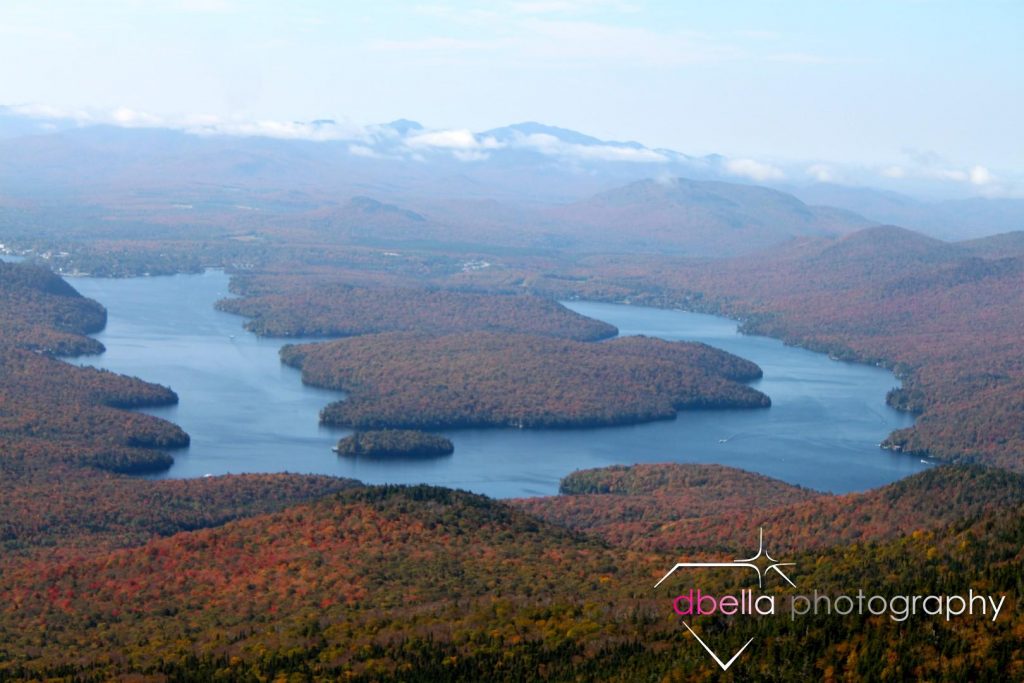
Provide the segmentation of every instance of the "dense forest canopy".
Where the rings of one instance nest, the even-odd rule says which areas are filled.
[[[301,282],[288,284],[283,292],[245,298],[225,299],[217,303],[219,309],[253,318],[245,327],[258,335],[288,337],[335,337],[397,331],[439,334],[472,331],[533,334],[587,341],[594,341],[615,336],[617,331],[614,326],[579,315],[553,301],[530,295],[494,295],[446,290],[427,290],[420,288],[375,287],[370,288],[328,283],[311,286]]]
[[[334,450],[338,455],[352,457],[385,458],[424,457],[435,457],[453,454],[454,446],[450,440],[442,436],[414,430],[391,430],[381,430],[361,431],[340,439]]]
[[[15,678],[69,671],[102,676],[130,670],[173,677],[186,671],[229,680],[299,671],[312,680],[516,680],[536,676],[623,681],[644,677],[723,680],[679,624],[669,605],[674,587],[650,589],[678,554],[644,552],[580,536],[501,503],[478,496],[429,487],[356,487],[316,502],[202,531],[180,534],[106,556],[24,562],[0,577],[0,636],[13,656],[0,663],[0,671]],[[758,655],[740,660],[736,672],[784,681],[887,677],[941,680],[990,680],[1023,670],[1016,634],[1021,626],[1019,610],[1004,610],[996,624],[982,618],[951,622],[921,617],[901,624],[882,618],[741,619],[728,626],[715,617],[699,617],[693,624],[731,652],[754,636]],[[915,534],[873,543],[848,541],[813,552],[787,552],[796,585],[836,594],[864,585],[883,594],[950,591],[949,574],[955,571],[957,592],[969,586],[1016,600],[1019,590],[1018,555],[1024,536],[1019,501],[983,510],[952,506],[949,517],[922,518]],[[747,552],[764,510],[725,513],[744,538],[722,540],[722,552]],[[963,485],[952,470],[924,485],[929,493],[956,502]],[[749,587],[732,575],[707,574],[701,586],[716,593]],[[971,485],[1002,498],[1006,483],[967,473]],[[836,508],[838,527],[853,524],[866,508]],[[73,668],[62,668],[69,645],[80,654]],[[785,540],[786,527],[765,526],[772,540]],[[117,642],[123,658],[106,657],[109,642]],[[983,646],[966,654],[964,638]],[[648,486],[644,492],[667,498],[666,491]],[[722,471],[701,473],[699,477],[732,476]],[[687,476],[667,473],[677,484]]]
[[[302,369],[304,382],[348,392],[348,397],[323,409],[324,423],[363,429],[389,428],[438,429],[452,427],[582,427],[631,423],[673,418],[678,410],[701,408],[757,408],[771,405],[767,396],[740,383],[762,376],[756,364],[704,345],[638,337],[621,338],[599,343],[586,343],[535,336],[479,332],[437,337],[395,333],[355,337],[327,343],[285,346],[280,353],[284,362]]]
[[[54,358],[51,354],[94,353],[102,350],[101,344],[83,335],[103,328],[107,313],[99,303],[85,298],[51,271],[29,263],[9,264],[0,262],[0,314],[5,322],[0,337],[0,437],[53,441],[54,448],[41,450],[55,462],[89,465],[116,471],[132,472],[165,469],[172,459],[157,449],[178,448],[188,445],[190,437],[176,425],[148,415],[130,412],[124,409],[175,404],[178,396],[168,388],[93,368],[74,366]]]
[[[77,355],[102,352],[102,345],[84,335],[99,331],[106,324],[106,311],[99,303],[81,296],[63,280],[46,267],[29,263],[7,263],[0,260],[0,329],[4,330],[0,338],[0,347],[12,346],[57,355]]]
[[[700,554],[738,546],[749,536],[751,519],[772,532],[775,549],[797,552],[855,542],[882,541],[1003,510],[1014,509],[1024,503],[1024,475],[978,466],[937,467],[877,489],[842,495],[825,494],[794,486],[764,476],[717,465],[661,464],[606,468],[576,472],[563,479],[561,496],[515,500],[516,506],[548,520],[595,535],[621,546],[670,553],[685,550]]]

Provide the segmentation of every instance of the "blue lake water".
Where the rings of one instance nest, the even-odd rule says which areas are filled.
[[[96,336],[107,348],[105,355],[75,360],[170,386],[181,398],[178,406],[145,411],[180,424],[193,437],[190,448],[173,452],[175,465],[159,477],[197,477],[207,474],[290,471],[352,477],[368,483],[426,483],[462,488],[498,497],[556,494],[559,479],[575,469],[644,462],[684,462],[717,463],[742,468],[823,491],[844,492],[868,489],[912,474],[928,466],[916,458],[882,450],[877,445],[891,430],[912,425],[913,418],[887,407],[884,394],[898,383],[890,372],[878,368],[841,362],[767,338],[737,334],[735,321],[713,316],[669,310],[588,302],[568,302],[571,309],[618,326],[622,335],[643,334],[665,338],[701,341],[757,362],[765,377],[752,385],[772,397],[770,409],[686,412],[674,420],[633,426],[582,430],[457,430],[445,433],[455,442],[454,456],[431,460],[376,461],[340,458],[329,449],[348,431],[319,426],[318,410],[342,394],[302,385],[299,372],[279,364],[279,346],[296,340],[262,339],[243,330],[244,319],[214,310],[213,303],[227,294],[228,276],[217,270],[202,274],[130,279],[75,278],[71,282],[80,292],[103,303],[109,309],[108,327]]]

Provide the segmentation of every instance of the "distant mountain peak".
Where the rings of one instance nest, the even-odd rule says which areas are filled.
[[[879,225],[870,227],[842,236],[821,252],[821,257],[848,263],[857,262],[867,262],[875,265],[888,262],[900,263],[912,257],[919,262],[941,262],[957,259],[962,256],[962,251],[954,245],[899,226],[891,225]]]
[[[935,247],[948,244],[943,241],[897,225],[885,224],[870,227],[843,236],[840,241],[851,242],[880,242],[890,243],[899,242],[903,244],[914,243]]]
[[[870,224],[863,217],[825,207],[809,207],[793,196],[773,189],[748,184],[698,180],[681,177],[642,180],[600,192],[587,199],[551,209],[549,215],[567,225],[576,227],[577,234],[588,240],[604,240],[607,245],[629,245],[629,249],[647,249],[663,253],[674,252],[703,257],[712,257],[739,254],[779,245],[800,237],[831,237],[856,230]]]
[[[379,216],[388,215],[400,217],[416,222],[423,222],[426,220],[424,216],[415,212],[404,209],[394,204],[384,203],[370,197],[362,195],[358,195],[351,198],[348,206],[366,215],[375,215]]]
[[[401,118],[384,124],[384,127],[392,129],[404,136],[411,132],[418,132],[424,130],[424,126],[417,121]]]
[[[665,201],[673,203],[691,205],[696,202],[713,203],[734,206],[741,202],[755,199],[759,201],[770,201],[789,206],[793,210],[804,212],[808,207],[797,198],[787,193],[771,188],[763,186],[713,180],[698,180],[682,177],[668,177],[655,179],[644,179],[599,193],[590,199],[612,203],[650,201]]]

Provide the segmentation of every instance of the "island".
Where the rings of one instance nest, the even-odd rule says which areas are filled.
[[[759,379],[762,370],[754,363],[703,344],[634,336],[593,343],[538,336],[478,332],[439,336],[402,333],[367,335],[323,343],[288,345],[281,349],[282,362],[301,369],[306,384],[345,391],[347,399],[329,405],[321,412],[322,423],[354,429],[412,429],[435,430],[482,427],[545,428],[578,428],[631,424],[675,417],[678,410],[756,408],[770,407],[768,396],[742,383]]]
[[[252,318],[244,327],[259,336],[290,337],[343,337],[386,332],[411,332],[443,334],[482,330],[497,333],[525,333],[584,341],[595,341],[614,337],[618,331],[614,326],[579,314],[552,300],[533,295],[469,292],[424,287],[420,284],[405,287],[383,286],[360,287],[337,283],[265,276],[236,279],[235,286],[243,291],[245,297],[223,299],[216,304],[219,310]]]
[[[437,457],[449,455],[455,451],[451,441],[443,436],[415,430],[373,430],[371,431],[357,432],[341,439],[333,450],[340,456],[384,458],[418,457]]]

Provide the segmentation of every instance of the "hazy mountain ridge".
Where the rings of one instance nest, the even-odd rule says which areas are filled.
[[[894,192],[865,187],[850,187],[834,184],[821,183],[804,187],[784,187],[806,203],[825,204],[853,211],[877,222],[897,224],[941,239],[962,240],[1024,229],[1024,198],[990,198],[978,197],[937,201],[924,201]]]
[[[558,221],[592,236],[596,233],[607,239],[635,247],[643,245],[652,250],[675,249],[689,255],[704,256],[720,256],[726,253],[739,254],[786,242],[796,237],[833,235],[845,233],[870,225],[869,221],[855,214],[832,208],[808,206],[792,195],[768,188],[717,181],[697,181],[681,177],[667,180],[645,180],[603,192],[583,201],[551,209],[546,213]]]
[[[17,109],[0,107],[0,182],[12,194],[47,192],[93,200],[115,194],[119,200],[138,192],[194,193],[201,187],[205,196],[234,192],[250,203],[269,191],[300,191],[313,203],[365,195],[386,203],[489,200],[527,207],[581,203],[593,195],[640,181],[683,177],[696,181],[717,181],[749,186],[760,181],[809,205],[835,207],[831,215],[820,209],[818,223],[832,223],[831,232],[843,232],[851,222],[898,224],[945,239],[972,238],[1024,228],[1024,199],[979,197],[929,202],[888,190],[831,183],[800,183],[807,170],[794,164],[776,166],[712,154],[696,156],[630,141],[608,141],[570,129],[529,121],[483,131],[433,130],[407,118],[359,128],[328,119],[282,124],[270,133],[256,125],[153,127],[125,127],[98,121],[23,116]],[[795,234],[821,234],[807,228],[798,224]]]

